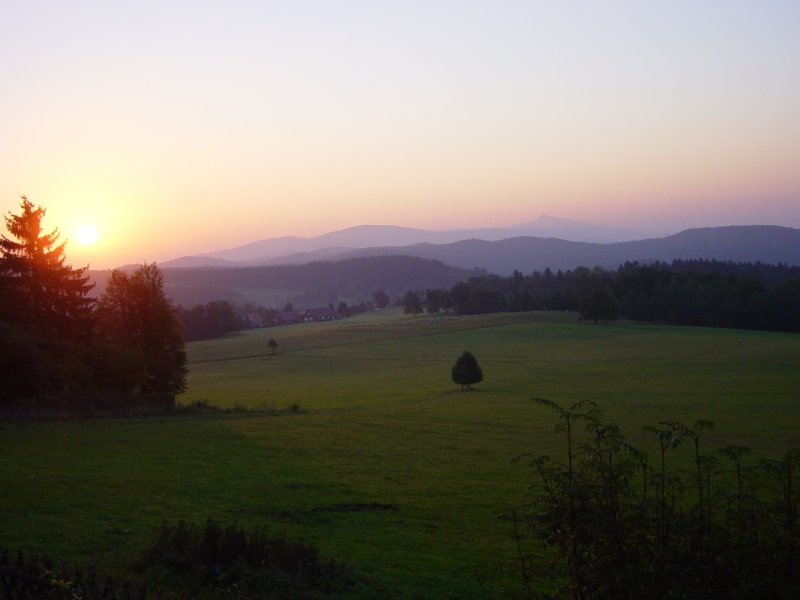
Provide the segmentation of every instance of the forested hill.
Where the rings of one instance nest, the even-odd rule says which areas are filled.
[[[697,259],[699,260],[675,260],[670,263],[653,262],[650,266],[658,268],[667,268],[679,272],[690,272],[712,274],[727,276],[749,276],[769,285],[796,278],[800,278],[800,265],[791,266],[786,264],[780,263],[776,265],[759,262],[749,263]]]
[[[795,275],[800,269],[777,265],[727,263],[711,261],[676,261],[671,264],[661,263],[646,265],[626,263],[614,271],[583,267],[572,270],[554,272],[549,269],[527,275],[517,272],[509,277],[490,275],[472,278],[447,290],[426,290],[424,300],[430,312],[452,308],[462,315],[509,311],[551,310],[581,311],[587,318],[610,319],[620,316],[635,320],[686,325],[753,329],[800,333],[800,277]]]
[[[491,242],[475,239],[446,244],[419,244],[400,248],[394,247],[366,248],[337,255],[336,258],[385,255],[402,253],[410,255],[439,260],[447,264],[467,268],[479,267],[503,275],[509,275],[515,270],[527,273],[548,268],[555,270],[573,269],[579,266],[601,266],[614,269],[628,261],[645,262],[702,259],[715,259],[719,261],[778,263],[800,266],[800,229],[774,226],[729,226],[686,230],[672,236],[636,241],[604,244],[576,242],[553,238],[520,237]]]
[[[408,256],[382,256],[347,259],[342,261],[323,261],[300,265],[290,265],[247,267],[220,267],[166,268],[162,270],[165,281],[165,290],[175,303],[190,306],[216,300],[225,300],[241,305],[247,302],[278,306],[289,300],[296,306],[327,306],[330,302],[367,300],[375,289],[383,289],[391,296],[397,296],[409,289],[420,289],[449,287],[460,281],[486,273],[481,270],[452,267],[439,261]],[[109,271],[89,272],[96,286],[92,293],[97,296],[103,291]]]

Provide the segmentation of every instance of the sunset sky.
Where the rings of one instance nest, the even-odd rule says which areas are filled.
[[[29,2],[0,0],[0,210],[17,212],[20,193],[48,209],[45,225],[67,236],[70,263],[102,268],[217,250],[264,238],[288,235],[311,236],[354,225],[387,224],[436,229],[508,226],[547,214],[660,235],[691,227],[736,224],[776,224],[800,228],[800,2],[347,2]],[[78,231],[89,224],[99,231],[94,244],[80,244]]]

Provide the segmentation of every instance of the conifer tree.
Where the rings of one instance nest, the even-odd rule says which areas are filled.
[[[66,242],[58,243],[59,233],[57,228],[45,235],[42,230],[42,223],[46,210],[40,206],[36,206],[22,195],[21,213],[17,215],[9,213],[5,218],[6,227],[12,239],[0,235],[0,320],[44,331],[53,331],[61,338],[76,339],[89,334],[92,299],[86,296],[94,285],[88,283],[88,276],[84,274],[88,267],[74,269],[65,263],[64,249]]]

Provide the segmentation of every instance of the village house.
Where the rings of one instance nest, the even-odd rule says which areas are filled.
[[[250,314],[246,314],[246,318],[249,329],[250,328],[264,327],[264,323],[261,315],[255,313]]]
[[[331,321],[340,317],[333,310],[328,307],[320,307],[322,308],[298,309],[289,312],[281,312],[275,318],[275,325],[286,325],[307,322],[314,322]]]
[[[277,315],[274,319],[276,325],[286,325],[295,324],[301,321],[300,317],[295,313],[298,311],[292,311],[290,312],[282,312]]]
[[[337,317],[336,313],[328,307],[324,307],[320,308],[316,308],[308,309],[307,311],[313,321],[330,321],[336,319]]]

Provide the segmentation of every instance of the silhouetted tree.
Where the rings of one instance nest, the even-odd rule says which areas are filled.
[[[0,322],[0,389],[0,405],[20,399],[30,399],[58,393],[68,389],[70,370],[69,360],[70,344],[66,341],[53,335],[46,335],[37,330],[26,329],[19,325]]]
[[[467,314],[468,303],[472,292],[472,284],[465,282],[458,282],[450,289],[450,298],[453,305],[460,314]]]
[[[337,307],[336,312],[342,317],[350,317],[350,310],[346,301],[340,301]]]
[[[46,209],[36,207],[23,196],[20,214],[6,217],[6,226],[17,242],[4,237],[0,240],[0,322],[0,346],[0,402],[13,402],[19,399],[33,399],[47,402],[70,403],[75,397],[74,393],[90,390],[129,392],[138,388],[144,381],[144,365],[142,357],[137,350],[92,340],[93,318],[90,310],[94,300],[85,296],[92,287],[84,273],[86,269],[73,269],[65,264],[64,243],[57,245],[58,231],[42,234],[41,223]]]
[[[147,381],[147,366],[141,353],[134,348],[100,341],[96,341],[89,345],[80,346],[78,350],[82,360],[91,372],[92,387],[98,390],[131,393],[140,390]]]
[[[465,385],[469,388],[474,384],[480,383],[483,379],[483,374],[482,370],[473,354],[469,351],[465,350],[457,360],[451,371],[451,377],[454,382],[462,386],[462,390]]]
[[[411,290],[409,290],[403,298],[403,307],[404,313],[414,315],[422,313],[423,311],[422,303],[418,293]]]
[[[595,288],[591,290],[588,298],[583,305],[581,311],[581,316],[586,319],[593,319],[595,323],[598,323],[599,319],[612,320],[619,317],[619,304],[614,296],[606,290],[601,288]]]
[[[186,390],[186,362],[185,343],[175,311],[164,294],[162,274],[155,264],[145,264],[130,276],[119,270],[112,271],[105,291],[98,301],[97,309],[98,321],[98,333],[102,339],[136,349],[143,357],[146,365],[147,377],[142,386],[142,392],[163,392],[178,394]]]
[[[90,318],[93,299],[86,297],[92,286],[84,274],[88,267],[75,269],[65,264],[64,248],[66,243],[57,244],[59,234],[57,228],[48,234],[42,233],[42,220],[47,210],[39,206],[35,206],[23,195],[20,215],[9,214],[5,219],[7,230],[15,240],[0,236],[0,320],[54,332],[61,337],[72,340],[88,336],[91,329]]]
[[[382,289],[377,289],[372,294],[373,302],[377,308],[382,309],[389,305],[390,299],[387,293]]]
[[[278,343],[273,339],[270,339],[267,344],[267,346],[271,349],[273,354],[275,354],[276,348],[278,347]]]
[[[237,331],[242,328],[242,323],[236,314],[234,307],[228,301],[213,301],[203,305],[196,305],[189,309],[178,307],[177,314],[183,328],[185,340],[190,341],[219,337],[233,331]]]
[[[442,290],[437,289],[433,290],[429,289],[426,292],[426,301],[425,301],[427,312],[433,314],[439,312],[442,307]]]

